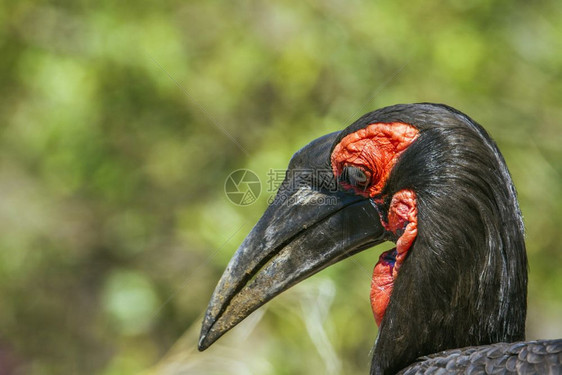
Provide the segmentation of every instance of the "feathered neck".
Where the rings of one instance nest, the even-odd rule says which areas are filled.
[[[385,196],[391,196],[402,188],[415,190],[418,202],[418,235],[396,279],[391,299],[381,324],[372,359],[372,374],[394,373],[411,363],[418,357],[448,349],[502,342],[511,342],[524,339],[526,310],[527,268],[523,225],[514,188],[504,160],[495,144],[481,127],[469,118],[447,107],[428,105],[428,110],[421,122],[416,111],[417,122],[413,121],[420,131],[420,136],[401,157],[392,172],[383,192]],[[398,120],[407,122],[408,116],[401,112]],[[396,120],[398,114],[390,113],[390,120]]]

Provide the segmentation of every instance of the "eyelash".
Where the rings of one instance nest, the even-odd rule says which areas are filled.
[[[369,185],[370,180],[368,172],[359,167],[352,165],[345,165],[342,170],[339,180],[352,186],[360,189],[365,190]]]

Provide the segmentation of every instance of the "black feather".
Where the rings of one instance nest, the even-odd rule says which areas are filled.
[[[469,374],[473,373],[486,374],[527,374],[556,375],[560,374],[560,360],[559,356],[562,352],[562,339],[551,340],[520,342],[514,344],[500,343],[476,347],[469,347],[450,350],[419,358],[417,362],[400,371],[399,374],[407,375],[438,374],[442,370],[446,370],[447,374],[456,373]],[[545,350],[549,347],[550,351]]]
[[[418,209],[418,235],[396,279],[391,299],[381,324],[372,360],[372,374],[395,373],[421,356],[454,348],[523,340],[525,329],[527,282],[527,262],[524,239],[524,229],[514,187],[505,162],[496,145],[483,128],[467,116],[447,106],[431,104],[394,105],[367,114],[341,133],[337,142],[346,135],[375,122],[401,122],[411,124],[419,130],[419,137],[402,155],[393,169],[381,195],[387,204],[382,209],[386,213],[392,195],[402,189],[412,189],[416,192]],[[484,354],[476,349],[470,363],[479,364],[477,356]],[[483,362],[480,370],[486,371]],[[433,367],[439,360],[434,358]]]

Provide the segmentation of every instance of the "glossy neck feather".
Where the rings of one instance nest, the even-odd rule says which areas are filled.
[[[421,135],[402,155],[393,170],[383,191],[383,196],[390,197],[402,189],[412,189],[417,194],[418,234],[403,263],[394,284],[391,298],[381,323],[372,358],[372,374],[395,373],[413,362],[419,357],[448,349],[502,342],[511,342],[524,339],[526,308],[527,264],[522,221],[513,185],[505,163],[495,144],[481,127],[467,117],[444,107],[432,108],[424,121],[416,123]],[[396,116],[390,113],[389,120],[396,120]],[[402,112],[399,120],[407,122]],[[430,116],[435,109],[438,113],[434,116]]]

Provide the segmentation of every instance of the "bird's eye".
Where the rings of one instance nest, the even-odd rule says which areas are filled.
[[[351,165],[346,165],[343,169],[339,180],[352,186],[364,190],[368,187],[369,183],[369,176],[367,172],[361,168]]]

